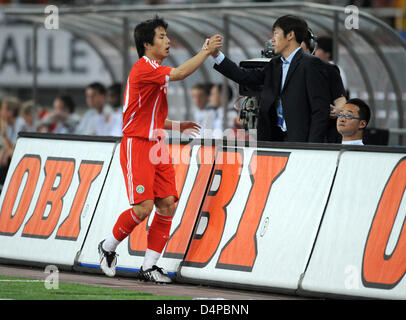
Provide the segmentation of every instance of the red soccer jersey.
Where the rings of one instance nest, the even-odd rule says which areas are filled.
[[[171,67],[161,66],[157,61],[151,60],[144,55],[133,65],[128,78],[124,99],[123,114],[123,135],[129,137],[139,137],[146,138],[150,140],[156,140],[157,132],[162,132],[168,112],[167,95],[167,87],[169,80],[169,75],[172,69]]]

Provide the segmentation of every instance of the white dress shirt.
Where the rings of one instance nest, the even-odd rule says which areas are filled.
[[[350,140],[346,141],[342,141],[343,146],[344,144],[347,145],[364,145],[362,140]]]

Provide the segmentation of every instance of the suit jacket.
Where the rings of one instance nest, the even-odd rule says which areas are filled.
[[[281,141],[281,132],[277,124],[276,104],[278,97],[282,99],[283,114],[287,127],[287,141],[294,142],[324,142],[327,133],[330,107],[330,97],[328,84],[321,60],[305,53],[300,48],[293,58],[290,65],[282,91],[280,91],[282,76],[282,62],[280,57],[273,58],[263,69],[243,69],[226,57],[219,65],[215,64],[214,68],[228,78],[242,85],[263,85],[259,102],[260,106],[257,133],[257,139],[261,141]]]
[[[330,92],[331,102],[329,103],[333,104],[336,99],[340,97],[346,97],[346,93],[340,73],[340,70],[337,65],[322,61],[324,65],[324,70],[328,79],[328,83]],[[328,143],[336,143],[340,144],[342,141],[342,137],[337,130],[337,118],[331,119],[330,117],[326,141]]]

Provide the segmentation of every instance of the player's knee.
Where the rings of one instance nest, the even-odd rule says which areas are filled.
[[[151,201],[152,202],[147,202],[139,204],[133,206],[133,211],[140,220],[144,220],[145,218],[149,216],[153,209],[154,205],[155,204]]]
[[[173,216],[175,211],[175,202],[172,196],[168,198],[162,201],[161,200],[159,204],[156,203],[157,211],[162,215],[169,216]]]

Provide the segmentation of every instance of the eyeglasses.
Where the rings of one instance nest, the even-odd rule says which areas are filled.
[[[352,115],[348,114],[339,113],[337,116],[339,118],[343,117],[344,118],[348,120],[356,119],[358,120],[362,120],[358,117],[356,117]]]

